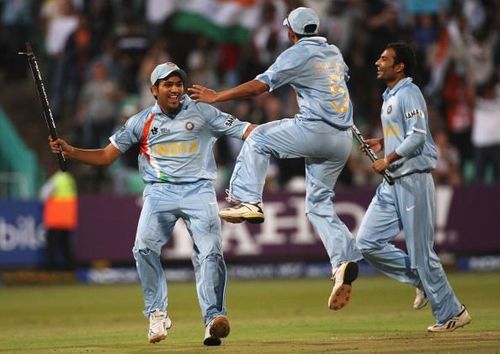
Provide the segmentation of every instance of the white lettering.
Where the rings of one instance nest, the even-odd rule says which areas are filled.
[[[295,215],[278,217],[278,215],[282,212],[286,211],[286,204],[282,202],[269,202],[265,204],[265,222],[261,226],[261,232],[255,235],[255,240],[261,245],[282,245],[286,243],[285,235],[277,231],[280,229],[296,229],[296,220]]]
[[[23,250],[36,250],[44,247],[45,245],[44,231],[41,225],[36,226],[35,218],[31,216],[18,216],[16,224],[9,224],[2,218],[0,218],[0,251],[12,251],[16,249]]]
[[[261,253],[261,247],[257,241],[257,240],[253,238],[248,228],[245,223],[239,224],[233,224],[225,222],[224,221],[222,230],[223,248],[225,250],[229,250],[232,248],[233,253],[236,255],[255,255]]]

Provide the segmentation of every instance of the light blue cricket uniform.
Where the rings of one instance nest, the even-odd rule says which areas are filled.
[[[193,241],[193,249],[192,260],[195,272],[197,293],[205,324],[206,325],[216,316],[225,314],[226,267],[223,258],[220,220],[218,216],[218,206],[213,181],[216,177],[216,165],[213,153],[213,146],[218,137],[224,135],[241,138],[249,123],[242,122],[208,104],[194,102],[184,94],[181,110],[173,117],[164,114],[157,103],[130,118],[121,129],[110,138],[112,144],[124,153],[132,144],[140,144],[139,168],[146,186],[143,195],[144,203],[139,220],[133,252],[142,286],[145,303],[145,317],[157,310],[165,311],[168,305],[166,280],[159,256],[163,245],[169,240],[176,221],[180,218],[184,221]]]
[[[333,268],[337,268],[342,262],[349,260],[354,261],[362,258],[356,247],[354,238],[348,229],[335,213],[333,201],[334,193],[332,189],[349,156],[352,146],[352,106],[345,80],[348,69],[338,48],[328,43],[324,37],[304,37],[282,53],[270,67],[255,79],[267,84],[271,91],[287,84],[291,85],[296,92],[300,111],[294,118],[284,119],[260,125],[247,138],[237,159],[230,183],[230,197],[243,202],[261,202],[266,173],[271,155],[282,159],[304,157],[306,166],[306,214],[318,233],[327,251]]]
[[[429,129],[427,108],[420,89],[413,83],[411,78],[403,78],[390,90],[384,91],[381,118],[384,134],[385,156],[394,151],[404,157],[392,163],[389,169],[395,177],[395,182],[392,187],[384,180],[379,186],[361,224],[357,238],[357,244],[365,259],[386,275],[424,290],[427,295],[438,323],[443,323],[460,312],[461,305],[451,287],[437,255],[433,249],[433,244],[435,217],[435,189],[431,172],[435,168],[437,157],[436,148]],[[390,243],[403,229],[408,253],[407,254]],[[404,151],[409,138],[417,141],[408,151]]]

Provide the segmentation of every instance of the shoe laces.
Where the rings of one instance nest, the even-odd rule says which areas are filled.
[[[226,196],[225,198],[228,203],[235,204],[239,204],[240,202],[239,200],[234,197],[229,189],[227,189],[225,190]]]

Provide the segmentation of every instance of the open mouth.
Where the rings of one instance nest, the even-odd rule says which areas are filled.
[[[172,104],[178,103],[180,98],[178,95],[172,95],[168,97],[167,101]]]

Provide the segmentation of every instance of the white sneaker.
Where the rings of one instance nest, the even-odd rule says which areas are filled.
[[[206,327],[205,335],[204,339],[203,344],[207,346],[217,346],[221,344],[221,338],[224,338],[228,336],[230,331],[230,324],[228,318],[225,316],[216,316]]]
[[[231,223],[240,223],[246,221],[257,224],[264,222],[264,218],[263,207],[262,203],[240,203],[234,206],[222,209],[219,213],[220,218]]]
[[[464,305],[462,305],[460,313],[444,323],[445,324],[435,324],[427,328],[427,332],[451,332],[458,328],[463,327],[471,322],[472,319]]]
[[[334,280],[334,285],[330,296],[328,300],[328,307],[332,310],[338,310],[342,308],[347,305],[351,297],[352,291],[352,287],[351,283],[357,278],[358,274],[358,266],[356,262],[352,262],[348,261],[341,264],[341,265],[336,271],[333,278]]]
[[[427,305],[428,301],[428,299],[426,293],[422,290],[418,288],[416,288],[416,296],[414,300],[413,307],[416,311],[417,310],[421,309]]]
[[[170,319],[165,312],[159,311],[158,310],[151,314],[149,318],[150,324],[148,333],[148,337],[149,343],[156,343],[163,340],[167,337],[167,329],[171,329],[172,323]]]

